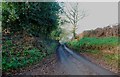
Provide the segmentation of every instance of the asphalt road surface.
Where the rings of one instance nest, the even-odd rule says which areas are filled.
[[[34,68],[36,69],[28,70],[30,71],[23,73],[26,75],[115,75],[115,73],[111,72],[110,71],[103,68],[98,65],[95,64],[91,62],[81,55],[74,52],[68,48],[64,45],[60,45],[57,50],[57,61],[55,61],[53,62],[40,67]]]

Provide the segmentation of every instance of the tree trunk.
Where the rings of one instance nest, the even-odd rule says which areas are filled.
[[[73,39],[76,39],[76,24],[73,28]]]

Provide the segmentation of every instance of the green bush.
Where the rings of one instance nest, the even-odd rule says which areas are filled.
[[[29,48],[24,47],[24,45],[21,45],[18,46],[13,43],[12,40],[7,40],[3,42],[2,55],[2,65],[3,69],[2,67],[3,72],[8,72],[6,71],[14,70],[28,66],[29,66],[36,63],[37,62],[41,61],[42,59],[51,54],[54,53],[55,49],[57,45],[54,41],[54,43],[50,43],[49,47],[48,45],[43,45],[46,47],[39,49],[35,47]],[[18,48],[21,46],[22,46],[23,49],[19,51],[18,52]],[[47,50],[47,54],[46,52]]]
[[[16,53],[16,55],[12,54],[11,53],[9,57],[7,53],[6,55],[6,52],[3,52],[2,62],[3,70],[3,71],[7,71],[13,69],[13,70],[16,69],[23,67],[27,65],[30,65],[36,62],[37,61],[39,61],[43,59],[46,55],[46,54],[41,52],[40,50],[36,49],[33,49],[29,50],[24,50],[26,51]],[[14,52],[10,51],[11,52],[13,53]]]
[[[56,49],[57,45],[56,43],[51,43],[51,45],[47,47],[47,53],[50,54],[54,53],[55,49]]]

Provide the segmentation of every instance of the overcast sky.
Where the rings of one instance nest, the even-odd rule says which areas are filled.
[[[64,2],[119,2],[119,0],[57,0],[55,1]]]
[[[93,29],[100,27],[104,27],[110,25],[118,23],[118,3],[116,2],[79,2],[80,6],[79,7],[85,10],[87,10],[87,12],[88,16],[85,18],[81,20],[80,19],[79,25],[77,30],[77,34],[83,32],[84,30],[88,30]]]

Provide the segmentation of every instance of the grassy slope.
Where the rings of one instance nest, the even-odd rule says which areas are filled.
[[[68,45],[78,50],[79,52],[80,48],[79,50],[80,47],[83,51],[84,49],[82,48],[89,49],[99,49],[97,50],[102,49],[108,48],[112,47],[110,48],[117,46],[118,44],[118,38],[116,37],[110,37],[98,38],[94,37],[90,38],[89,37],[86,37],[82,38],[83,39],[76,41],[78,40],[74,40],[67,43]]]
[[[48,56],[53,53],[55,52],[55,48],[57,47],[57,43],[55,42],[49,42],[50,44],[48,45],[48,41],[42,40],[44,39],[38,40],[41,42],[38,42],[39,46],[37,45],[33,45],[33,43],[37,43],[33,40],[28,40],[26,43],[25,39],[21,38],[20,38],[17,40],[16,41],[14,37],[13,39],[4,39],[3,43],[2,52],[2,65],[3,69],[2,67],[3,72],[5,72],[9,73],[13,71],[14,70],[18,70],[22,68],[27,67],[40,61],[47,56]],[[26,39],[28,39],[27,36]]]
[[[116,67],[117,70],[118,66],[117,68],[118,64],[119,60],[118,62],[118,56],[120,56],[117,52],[118,51],[117,48],[119,46],[118,42],[118,38],[116,37],[106,37],[102,38],[90,37],[92,38],[88,37],[85,37],[80,40],[74,40],[67,43],[68,46],[78,52],[85,53],[83,54],[88,54],[92,57],[95,57],[95,61],[96,60],[98,59],[100,62],[101,58],[103,60],[108,64],[115,67],[112,68]],[[103,52],[105,51],[111,51],[109,52]]]

